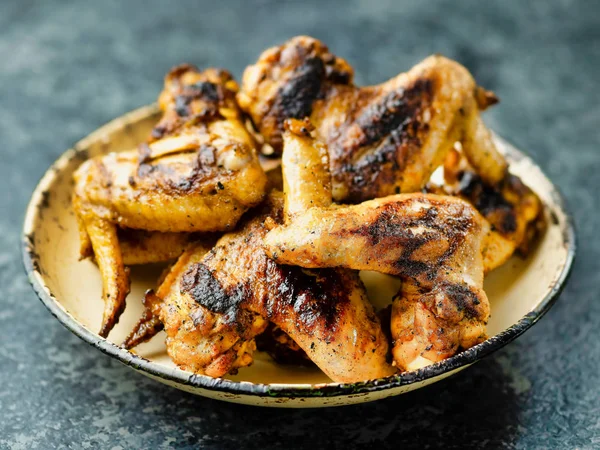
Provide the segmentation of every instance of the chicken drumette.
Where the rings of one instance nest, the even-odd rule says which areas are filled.
[[[227,71],[212,69],[201,72],[188,64],[172,69],[165,79],[165,87],[158,100],[165,115],[154,129],[148,142],[139,146],[138,150],[105,155],[87,161],[76,171],[73,203],[80,225],[82,257],[94,255],[99,265],[103,280],[103,293],[106,305],[100,335],[107,336],[123,309],[129,286],[128,278],[119,244],[118,227],[168,233],[154,235],[155,244],[164,247],[169,245],[165,240],[180,244],[185,238],[171,233],[186,232],[208,232],[232,229],[245,211],[263,200],[267,178],[259,163],[254,141],[246,129],[235,100],[236,84]]]
[[[314,142],[309,122],[290,121],[284,137],[283,167],[286,219],[284,226],[274,226],[264,239],[266,253],[280,264],[290,264],[308,268],[342,267],[352,269],[377,271],[401,277],[404,281],[402,290],[394,300],[392,315],[392,329],[394,362],[405,371],[433,361],[439,361],[452,355],[460,348],[468,348],[486,339],[485,326],[489,316],[489,302],[483,289],[484,259],[490,232],[488,223],[469,203],[459,198],[429,194],[399,194],[348,206],[332,205],[331,185],[328,170],[328,154],[325,146]]]
[[[263,239],[268,230],[265,221],[272,225],[282,222],[282,197],[274,192],[256,215],[241,226],[238,231],[224,235],[208,253],[202,246],[185,252],[168,274],[155,295],[147,296],[147,312],[124,345],[129,348],[152,336],[163,323],[167,336],[167,349],[174,362],[184,369],[213,376],[220,376],[252,363],[252,353],[256,347],[254,339],[271,322],[295,341],[317,365],[333,380],[345,382],[371,379],[391,375],[396,371],[386,360],[388,344],[372,305],[368,302],[365,289],[356,271],[341,269],[306,270],[298,267],[277,265],[263,250]]]

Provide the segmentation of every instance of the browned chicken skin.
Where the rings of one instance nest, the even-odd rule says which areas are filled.
[[[462,139],[478,156],[481,139],[471,139],[469,135],[478,127],[479,109],[495,101],[495,97],[477,87],[469,72],[459,64],[441,56],[432,56],[405,73],[377,86],[357,87],[353,84],[353,71],[346,61],[330,53],[327,47],[317,40],[307,37],[296,37],[277,48],[270,49],[263,53],[256,64],[246,69],[238,98],[241,108],[248,112],[259,130],[276,151],[281,152],[281,136],[285,119],[309,117],[316,130],[316,137],[328,146],[334,201],[356,202],[397,193],[415,192],[423,187],[434,170],[443,162],[445,155],[455,142]],[[478,164],[492,166],[487,171],[490,179],[500,179],[504,173],[503,159],[496,153],[487,152],[487,156],[478,158]]]
[[[117,237],[117,226],[166,233],[218,231],[232,229],[245,211],[260,202],[265,194],[267,178],[258,161],[254,140],[247,131],[235,101],[236,84],[226,71],[213,69],[200,72],[192,66],[185,65],[173,69],[165,78],[165,88],[160,97],[160,103],[164,116],[154,130],[148,143],[140,145],[137,151],[113,153],[86,161],[76,172],[73,204],[79,220],[83,256],[90,256],[92,247],[101,271],[104,284],[103,291],[106,307],[100,334],[105,337],[117,321],[123,307],[129,284]],[[154,238],[175,241],[182,238],[172,234],[166,234]]]
[[[215,231],[231,229],[245,210],[261,201],[265,193],[266,177],[258,161],[253,140],[245,128],[235,102],[234,92],[225,87],[235,83],[226,72],[213,69],[198,73],[185,65],[186,71],[176,67],[166,78],[165,90],[161,95],[161,105],[165,111],[165,116],[154,129],[150,142],[131,152],[114,153],[87,161],[77,172],[75,201],[79,211],[84,214],[91,208],[93,215],[129,228],[168,232]],[[174,100],[168,104],[164,99],[172,96]]]
[[[486,339],[485,328],[489,315],[489,304],[483,288],[483,250],[489,230],[487,223],[470,204],[458,198],[428,194],[400,194],[349,206],[333,205],[327,171],[327,152],[324,146],[315,145],[308,122],[291,121],[285,134],[282,164],[288,219],[284,225],[274,227],[264,239],[266,253],[280,264],[292,264],[307,268],[340,267],[362,270],[371,270],[402,277],[404,281],[403,289],[394,304],[392,322],[395,363],[404,370],[412,368],[421,360],[438,361],[454,354],[460,347],[467,348]]]
[[[190,256],[185,252],[171,272],[175,278],[173,286],[163,298],[163,305],[158,313],[167,333],[167,347],[173,360],[184,369],[216,376],[216,371],[207,372],[206,367],[214,367],[214,361],[227,361],[227,364],[218,364],[220,376],[252,362],[251,353],[255,348],[254,337],[261,332],[268,321],[273,323],[294,340],[319,367],[333,380],[346,382],[370,379],[391,375],[396,371],[386,362],[388,345],[375,312],[366,297],[366,291],[356,272],[343,269],[329,269],[310,271],[290,266],[280,266],[266,256],[262,248],[262,240],[268,230],[263,223],[268,216],[271,222],[280,222],[282,214],[282,198],[274,193],[260,213],[235,232],[226,234],[209,253]],[[136,337],[125,342],[127,347],[140,340]],[[199,353],[193,346],[212,350]],[[188,325],[182,328],[179,324],[184,322]],[[176,327],[167,324],[178,323]]]

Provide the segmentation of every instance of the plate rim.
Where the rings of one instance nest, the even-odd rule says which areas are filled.
[[[37,296],[54,317],[66,328],[81,339],[106,354],[135,369],[170,382],[191,387],[232,394],[256,397],[287,398],[339,397],[357,394],[364,394],[396,388],[431,379],[474,363],[503,347],[518,337],[540,320],[554,304],[563,290],[570,275],[577,249],[575,224],[565,199],[556,185],[552,183],[540,168],[541,173],[551,186],[550,194],[555,205],[564,217],[562,243],[567,252],[564,264],[554,284],[537,306],[511,326],[481,343],[450,358],[414,371],[373,380],[349,383],[297,384],[266,384],[217,378],[186,372],[178,368],[172,369],[128,351],[101,337],[84,326],[65,310],[45,285],[38,265],[34,239],[32,235],[40,207],[44,201],[44,192],[53,179],[53,173],[78,155],[95,137],[127,124],[146,118],[159,111],[155,103],[141,107],[116,118],[91,133],[62,154],[47,170],[36,185],[26,210],[21,238],[22,261],[30,283]],[[494,136],[527,160],[534,161],[502,138]]]

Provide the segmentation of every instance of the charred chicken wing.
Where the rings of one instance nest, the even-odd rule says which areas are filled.
[[[236,84],[227,72],[215,69],[200,72],[191,66],[183,65],[172,70],[165,79],[165,88],[159,99],[164,116],[152,133],[150,140],[136,151],[113,153],[88,160],[76,171],[73,204],[79,220],[82,245],[81,256],[95,255],[103,277],[103,292],[106,306],[100,335],[106,336],[117,320],[123,308],[128,289],[127,277],[117,235],[117,227],[163,232],[206,232],[232,229],[244,212],[261,201],[264,197],[267,178],[258,161],[254,140],[246,130],[235,100]]]
[[[270,49],[263,53],[256,64],[246,69],[238,98],[241,108],[248,112],[259,130],[276,151],[281,152],[283,124],[286,119],[309,117],[316,128],[316,137],[328,146],[334,201],[356,202],[392,194],[418,191],[425,185],[433,171],[443,163],[445,155],[456,141],[463,140],[471,153],[477,155],[478,164],[492,166],[493,172],[488,172],[489,179],[501,179],[504,168],[488,163],[488,159],[504,160],[495,152],[487,152],[481,157],[480,146],[492,147],[485,132],[475,140],[470,135],[480,122],[478,109],[496,101],[493,95],[478,88],[469,72],[462,65],[441,56],[432,56],[405,73],[377,86],[357,87],[353,84],[353,71],[346,61],[330,53],[327,47],[317,40],[307,37],[296,37],[277,48]]]
[[[171,271],[164,283],[173,283],[170,289],[159,288],[156,296],[163,300],[158,312],[146,315],[125,346],[136,344],[145,330],[154,330],[151,317],[159,317],[167,333],[167,347],[170,355],[177,364],[186,369],[215,376],[222,375],[250,363],[255,344],[254,338],[271,322],[295,341],[317,365],[333,380],[346,382],[370,379],[391,375],[396,371],[386,360],[388,345],[372,305],[368,302],[365,289],[356,272],[344,269],[305,270],[299,267],[278,265],[264,253],[262,241],[268,230],[264,223],[281,223],[282,203],[281,195],[273,194],[256,217],[252,218],[237,231],[223,236],[212,250],[205,254],[203,248],[190,256],[186,251]]]
[[[314,144],[309,122],[290,121],[284,137],[284,149],[282,161],[287,220],[283,226],[275,226],[264,239],[266,253],[280,264],[292,264],[307,268],[342,267],[361,270],[371,270],[401,277],[406,282],[393,307],[392,328],[395,362],[403,371],[425,361],[438,361],[456,353],[459,347],[467,348],[486,339],[485,328],[489,315],[489,303],[483,288],[483,251],[489,228],[487,223],[469,203],[458,198],[428,194],[400,194],[348,206],[333,205],[327,170],[328,154],[324,145]]]

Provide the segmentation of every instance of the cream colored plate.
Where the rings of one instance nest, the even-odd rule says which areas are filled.
[[[333,383],[317,369],[282,366],[275,363],[267,356],[259,353],[253,365],[226,379],[215,379],[179,370],[166,355],[163,333],[138,348],[135,355],[117,346],[131,329],[140,315],[142,293],[156,282],[161,267],[135,267],[132,271],[132,287],[125,312],[107,341],[97,335],[103,310],[100,275],[96,266],[90,261],[78,262],[79,239],[70,200],[73,186],[72,174],[83,160],[101,154],[133,148],[144,140],[159,116],[155,105],[141,108],[115,120],[96,131],[69,150],[47,171],[34,192],[26,214],[23,239],[23,255],[30,282],[44,304],[65,326],[84,340],[136,370],[167,384],[200,395],[235,402],[267,406],[301,407],[332,406],[370,401],[403,393],[437,381],[460,370],[509,342],[535,323],[550,307],[565,283],[575,252],[574,231],[559,194],[551,183],[531,160],[499,138],[497,144],[511,163],[511,170],[522,178],[544,201],[549,226],[533,253],[525,260],[515,257],[487,277],[485,287],[493,308],[488,330],[492,337],[485,342],[443,362],[407,374],[361,383],[345,384]],[[362,273],[374,303],[385,304],[389,302],[397,287],[391,278],[377,274]]]

